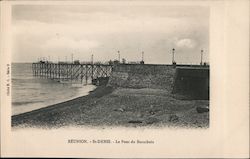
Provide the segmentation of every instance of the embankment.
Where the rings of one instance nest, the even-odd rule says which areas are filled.
[[[109,81],[108,85],[116,87],[131,88],[150,88],[161,89],[172,90],[172,88],[174,81],[175,68],[171,65],[161,65],[139,64],[122,64],[114,67],[110,78]]]
[[[141,64],[119,64],[121,65],[116,65],[113,69],[111,76],[108,83],[109,86],[125,88],[136,88],[134,89],[143,88],[164,89],[172,93],[184,95],[192,99],[209,99],[209,67],[205,66],[193,65],[163,65]]]

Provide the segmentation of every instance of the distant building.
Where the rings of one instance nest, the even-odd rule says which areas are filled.
[[[76,60],[72,63],[76,64],[80,64],[80,61],[78,60]]]
[[[117,60],[114,60],[113,63],[115,65],[119,64],[121,63]]]

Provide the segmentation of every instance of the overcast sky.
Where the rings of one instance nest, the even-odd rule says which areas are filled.
[[[144,51],[144,58],[146,63],[170,64],[172,60],[171,51],[174,47],[176,51],[175,58],[176,63],[194,63],[198,64],[200,61],[200,50],[204,48],[204,60],[208,62],[209,52],[209,8],[197,6],[125,6],[114,6],[110,5],[104,6],[93,6],[83,5],[79,6],[31,5],[17,5],[12,7],[12,21],[13,37],[12,58],[14,62],[31,62],[36,60],[40,57],[50,57],[50,59],[56,61],[60,58],[60,60],[71,60],[71,54],[74,54],[74,59],[78,59],[81,61],[89,61],[93,53],[95,61],[104,61],[117,59],[117,51],[120,50],[121,58],[125,58],[128,61],[137,61],[141,60],[141,52]]]

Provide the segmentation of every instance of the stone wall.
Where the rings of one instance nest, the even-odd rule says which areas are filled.
[[[176,93],[188,96],[193,99],[209,99],[209,68],[203,67],[199,68],[183,67],[179,67],[181,68],[176,68],[175,78],[174,82],[173,93]]]
[[[172,91],[174,80],[175,68],[171,65],[160,65],[140,64],[122,64],[114,66],[112,73],[110,77],[108,85],[117,87],[134,88],[153,88],[168,89],[166,90]]]

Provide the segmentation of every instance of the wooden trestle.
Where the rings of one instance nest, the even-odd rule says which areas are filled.
[[[82,82],[85,81],[87,82],[90,78],[92,80],[96,79],[100,77],[109,77],[112,71],[113,66],[112,65],[104,64],[83,64],[63,63],[46,63],[39,62],[35,63],[32,63],[33,76],[37,76],[52,79],[60,81],[72,81],[84,83]]]

